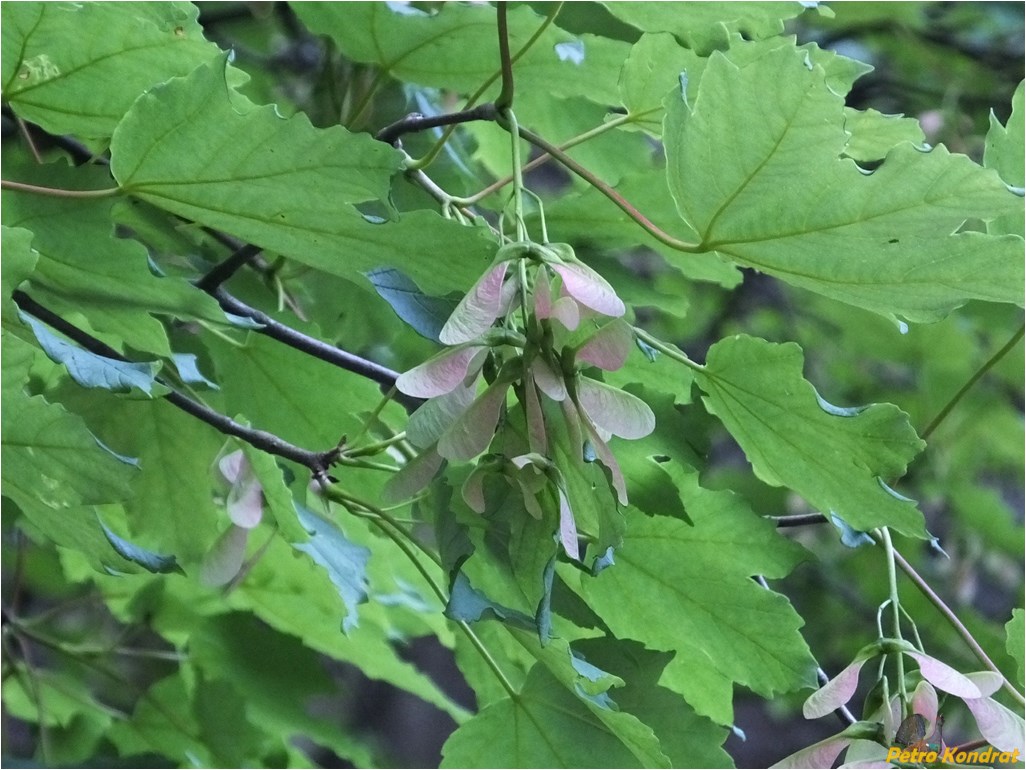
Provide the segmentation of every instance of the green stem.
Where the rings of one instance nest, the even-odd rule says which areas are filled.
[[[412,542],[424,554],[440,566],[440,558],[406,531],[390,513],[348,493],[337,486],[323,485],[321,491],[326,498],[341,505],[351,511],[354,506],[377,516],[379,520],[378,525],[414,563],[434,592],[444,604],[448,599],[442,590],[423,566],[406,541]],[[390,527],[384,527],[381,523],[387,523]]]
[[[395,466],[384,463],[380,463],[360,458],[351,458],[343,456],[336,460],[337,465],[389,472],[394,473],[398,472],[399,468]]]
[[[563,5],[563,0],[552,4],[550,9],[542,23],[539,27],[518,51],[510,59],[510,67],[518,61],[534,44],[557,17]],[[421,158],[407,164],[406,169],[411,170],[424,169],[430,165],[437,157],[455,130],[457,125],[451,125],[446,127],[441,136],[430,150]],[[501,69],[494,73],[468,98],[463,107],[464,110],[471,108],[487,90],[503,74]]]
[[[514,182],[513,196],[514,214],[516,222],[517,240],[522,242],[527,240],[527,234],[523,211],[523,201],[524,187],[521,166],[519,131],[519,126],[513,111],[508,109],[501,114],[504,119],[508,120],[511,130],[512,163]]]
[[[466,621],[457,621],[457,625],[462,629],[471,643],[475,648],[502,686],[512,700],[517,700],[519,695],[498,664],[480,639]]]
[[[383,70],[379,70],[356,106],[349,110],[349,116],[342,123],[346,128],[356,126],[371,102],[387,73]]]
[[[637,116],[622,115],[576,136],[558,145],[561,150],[565,151],[631,121]],[[514,181],[512,174],[495,182],[472,196],[453,199],[456,203],[462,206],[474,205]],[[525,165],[522,170],[523,174],[548,162],[553,157],[546,151]]]
[[[1004,689],[1021,704],[1026,705],[1026,697],[1015,688],[990,658],[950,607],[941,599],[925,580],[896,549],[892,549],[894,560],[921,592],[938,610],[952,626],[977,658],[986,668],[1002,677]]]
[[[507,130],[515,130],[522,138],[545,151],[568,169],[576,174],[597,189],[653,237],[661,243],[676,250],[687,253],[702,253],[704,250],[701,245],[684,241],[671,236],[653,223],[611,187],[556,146],[525,128],[506,125]]]
[[[56,197],[73,198],[98,198],[111,197],[124,191],[118,187],[99,190],[72,190],[39,186],[10,180],[0,180],[0,188]]]
[[[335,487],[323,486],[322,491],[327,498],[339,503],[352,513],[351,506],[364,509],[378,517],[373,520],[381,531],[395,543],[423,577],[444,606],[449,599],[407,542],[413,542],[417,547],[440,566],[440,558],[429,551],[400,526],[396,519],[385,511],[350,495]],[[456,622],[511,698],[516,699],[518,694],[493,657],[466,621]]]
[[[633,330],[637,337],[651,347],[657,350],[672,359],[696,371],[704,371],[706,367],[692,360],[684,353],[678,349],[663,342],[639,327],[634,326]]]
[[[901,626],[901,610],[898,592],[895,562],[895,550],[887,527],[883,527],[877,530],[885,548],[889,591],[889,600],[892,612],[893,634],[896,639],[902,639]],[[903,718],[908,716],[908,705],[909,701],[904,674],[904,662],[902,653],[895,654],[899,695],[901,701]]]
[[[343,452],[342,458],[356,458],[366,456],[379,454],[389,447],[404,440],[406,436],[406,432],[400,432],[387,439],[382,440]],[[370,420],[377,415],[372,414]]]
[[[987,362],[983,364],[942,409],[921,433],[921,438],[925,440],[929,437],[972,387],[1016,345],[1023,337],[1026,330],[1026,324],[1024,324],[1001,349],[996,352]]]

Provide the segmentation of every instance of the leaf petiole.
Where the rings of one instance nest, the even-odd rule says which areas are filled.
[[[84,199],[112,197],[123,192],[122,188],[117,187],[98,190],[73,190],[40,186],[9,180],[0,180],[0,188],[8,189],[53,197],[74,198]]]
[[[635,334],[641,341],[672,359],[696,371],[704,371],[707,367],[692,360],[684,353],[674,346],[665,343],[639,327],[633,326],[632,328]]]

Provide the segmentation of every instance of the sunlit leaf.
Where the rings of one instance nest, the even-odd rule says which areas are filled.
[[[641,30],[654,33],[665,32],[671,33],[702,55],[708,55],[712,49],[725,46],[731,33],[742,33],[749,39],[759,40],[783,32],[783,22],[801,14],[808,4],[797,2],[710,2],[677,7],[670,14],[662,2],[633,2],[629,3],[609,2],[604,4],[615,16]]]
[[[217,46],[206,41],[197,19],[199,11],[193,4],[184,2],[148,3],[121,6],[105,3],[27,3],[4,6],[2,71],[3,97],[19,115],[40,125],[55,135],[72,134],[89,138],[107,138],[138,95],[150,87],[188,72],[217,55]]]
[[[221,448],[223,436],[212,428],[177,409],[164,399],[121,401],[116,410],[104,408],[100,402],[91,399],[76,405],[89,419],[91,426],[106,444],[123,453],[138,457],[140,468],[132,485],[136,495],[125,504],[132,539],[150,550],[175,553],[183,563],[201,559],[218,535],[218,516],[224,516],[214,505],[210,489],[212,465]]]
[[[226,86],[223,60],[150,90],[134,104],[113,135],[111,170],[124,191],[166,210],[240,237],[246,241],[341,277],[359,281],[368,270],[388,266],[400,269],[426,290],[464,288],[477,278],[488,243],[481,229],[463,227],[427,211],[405,213],[399,222],[370,223],[351,204],[387,198],[391,176],[398,171],[400,156],[392,149],[366,135],[351,134],[341,127],[316,130],[302,113],[286,120],[278,116],[272,106],[255,107]],[[421,254],[411,253],[413,243]]]
[[[693,104],[670,95],[664,132],[669,183],[680,215],[699,236],[700,247],[818,293],[889,316],[915,321],[935,321],[972,298],[1021,304],[1023,280],[1022,241],[973,233],[954,234],[970,216],[988,221],[1021,209],[1022,204],[993,173],[939,146],[926,154],[905,143],[895,147],[880,168],[867,175],[852,161],[841,158],[845,145],[843,98],[826,87],[822,68],[805,64],[798,52],[784,47],[766,49],[762,56],[737,66],[734,52],[713,54],[704,72]],[[759,118],[749,124],[732,118],[739,111]]]
[[[535,666],[515,700],[508,698],[488,706],[450,736],[443,748],[443,767],[484,767],[496,764],[518,768],[545,767],[623,767],[652,766],[644,764],[592,710],[587,703],[566,689],[541,666]]]
[[[984,152],[984,163],[987,167],[995,169],[1005,183],[1017,189],[1021,196],[1026,180],[1024,169],[1024,160],[1026,140],[1026,109],[1024,109],[1024,85],[1021,81],[1013,96],[1011,116],[1003,127],[992,112]],[[988,232],[995,234],[1011,233],[1022,236],[1024,232],[1024,218],[1021,212],[1014,212],[1006,215],[988,224]]]
[[[224,325],[227,319],[215,300],[179,277],[159,277],[151,271],[146,249],[136,241],[114,236],[116,227],[111,218],[116,205],[109,199],[81,199],[27,194],[4,189],[0,194],[3,223],[26,228],[33,232],[32,246],[39,256],[30,291],[33,298],[58,315],[83,314],[91,327],[113,347],[123,351],[125,345],[161,356],[171,355],[167,334],[161,322],[151,314]],[[4,173],[20,181],[62,189],[85,190],[112,186],[109,173],[101,167],[72,168],[62,163],[40,165],[4,159]]]
[[[922,148],[925,142],[923,131],[917,120],[900,116],[886,115],[872,109],[860,110],[845,108],[844,130],[852,135],[845,144],[844,155],[858,161],[872,161],[884,159],[894,146],[901,142],[911,143],[913,146]]]
[[[75,505],[115,502],[131,496],[129,482],[138,477],[138,470],[101,445],[78,416],[70,413],[61,405],[47,402],[42,396],[30,397],[22,391],[30,360],[15,355],[16,349],[30,350],[26,344],[4,333],[3,420],[3,493],[18,502],[29,513],[35,501],[54,509]]]
[[[26,229],[3,226],[0,230],[4,257],[0,264],[0,276],[2,276],[2,296],[1,301],[3,325],[12,325],[12,331],[16,331],[19,324],[17,319],[18,313],[17,307],[11,299],[11,294],[32,274],[39,256],[31,247],[33,234]]]
[[[470,93],[497,72],[499,59],[494,8],[482,6],[446,6],[433,15],[407,9],[399,12],[387,4],[338,5],[305,2],[294,4],[299,18],[314,32],[331,36],[350,59],[375,65],[392,76],[406,81]],[[616,78],[628,47],[620,41],[592,35],[574,36],[552,25],[517,63],[517,83],[525,94],[542,87],[546,94],[565,96],[582,94],[605,107],[615,101]],[[524,6],[509,10],[508,25],[511,50],[517,51],[540,27],[544,19]],[[498,83],[491,89],[498,94]]]
[[[663,112],[663,99],[672,87],[681,88],[681,78],[686,78],[688,65],[697,58],[693,52],[680,46],[672,34],[662,33],[643,35],[633,47],[624,65],[619,84],[623,104],[627,110],[628,120],[624,127],[638,127],[657,137],[662,134]]]
[[[1022,684],[1026,675],[1024,675],[1024,659],[1026,652],[1022,643],[1026,634],[1026,623],[1023,618],[1026,614],[1022,609],[1015,609],[1012,614],[1012,618],[1006,623],[1005,628],[1007,641],[1006,646],[1008,652],[1016,661],[1018,665],[1018,675],[1019,683]]]
[[[832,511],[858,530],[866,531],[878,526],[890,526],[910,536],[925,536],[922,517],[914,505],[887,492],[879,481],[902,476],[908,463],[923,446],[908,423],[908,416],[892,405],[873,405],[852,416],[844,417],[829,413],[820,406],[814,387],[802,377],[803,357],[801,349],[795,344],[775,345],[751,337],[737,336],[720,341],[710,349],[706,366],[695,378],[705,394],[705,403],[722,421],[746,453],[757,475],[769,484],[790,487],[823,512]]]
[[[695,525],[663,516],[633,517],[611,567],[575,586],[618,637],[637,639],[650,648],[677,652],[661,682],[684,695],[696,710],[722,723],[730,721],[729,702],[730,682],[736,682],[765,695],[810,684],[813,680],[813,662],[797,630],[802,622],[783,596],[763,589],[750,579],[751,574],[784,575],[800,556],[796,547],[778,538],[770,524],[759,520],[734,495],[701,489],[695,473],[679,472],[675,475],[683,502]],[[720,682],[721,686],[696,686],[699,669]],[[738,619],[757,614],[761,619],[756,629]],[[726,714],[721,695],[726,685]]]

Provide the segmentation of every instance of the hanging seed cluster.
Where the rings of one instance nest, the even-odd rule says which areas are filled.
[[[392,479],[385,493],[394,500],[406,499],[427,485],[446,461],[477,461],[461,490],[468,505],[479,513],[486,510],[484,480],[491,474],[499,474],[522,491],[525,511],[540,519],[546,505],[559,506],[559,539],[568,557],[580,559],[573,507],[562,472],[551,459],[553,420],[585,459],[605,466],[612,491],[621,504],[628,503],[624,476],[608,444],[611,435],[631,440],[646,436],[655,428],[654,414],[641,399],[584,374],[591,367],[611,372],[623,367],[635,339],[631,326],[622,319],[626,308],[607,281],[577,258],[569,244],[514,242],[500,248],[491,266],[461,300],[439,334],[447,349],[399,377],[397,386],[404,394],[428,400],[410,418],[406,436],[421,452]],[[517,404],[510,405],[510,390]]]

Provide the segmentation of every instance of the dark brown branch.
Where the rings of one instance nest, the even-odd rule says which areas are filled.
[[[388,368],[305,334],[275,320],[261,311],[248,305],[229,294],[222,288],[211,293],[225,311],[245,317],[258,323],[260,327],[257,331],[316,358],[369,379],[388,389],[394,386],[399,374]],[[408,407],[418,406],[422,401],[397,394],[396,400]]]
[[[507,4],[500,2],[497,7],[497,26],[502,84],[500,93],[494,103],[497,112],[501,113],[510,108],[514,98],[514,82],[512,68],[512,62],[509,45],[507,14]]]
[[[175,390],[158,378],[158,382],[172,391],[163,397],[181,410],[212,426],[222,433],[238,438],[261,450],[301,464],[311,470],[315,478],[324,480],[331,465],[338,457],[339,451],[337,447],[324,452],[316,452],[296,446],[271,433],[242,425]],[[131,361],[116,350],[88,334],[37,302],[22,291],[14,291],[13,298],[20,308],[63,334],[91,353],[123,362]]]
[[[214,267],[194,284],[204,292],[212,293],[240,269],[251,261],[263,249],[251,244],[245,244],[238,248],[226,259]]]
[[[781,528],[827,523],[827,519],[825,515],[821,513],[804,514],[785,516],[771,516],[767,518],[774,523],[776,527]]]
[[[402,135],[437,127],[452,125],[479,120],[494,121],[498,114],[494,104],[486,103],[467,110],[435,116],[425,116],[419,113],[412,113],[380,130],[375,136],[375,138],[392,146]]]
[[[399,374],[395,371],[298,331],[272,318],[265,313],[241,301],[219,286],[223,281],[208,280],[215,272],[224,268],[224,273],[234,272],[259,251],[258,247],[248,245],[226,234],[210,228],[203,229],[213,237],[236,251],[231,256],[198,281],[195,285],[215,298],[224,311],[250,319],[261,326],[256,331],[323,361],[377,382],[385,390],[392,389]],[[420,405],[422,401],[396,393],[396,401],[411,410]],[[248,259],[243,258],[243,251],[248,248],[253,251],[248,253]]]

